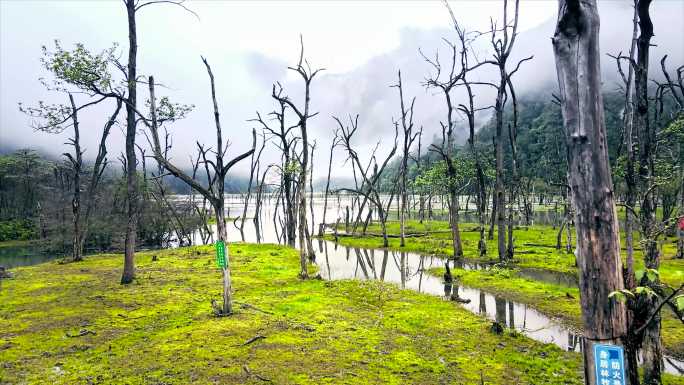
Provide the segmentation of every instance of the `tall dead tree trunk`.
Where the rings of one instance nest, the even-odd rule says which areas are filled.
[[[628,72],[625,76],[621,63],[622,57],[616,56],[616,63],[624,85],[624,108],[622,120],[624,141],[626,154],[625,175],[625,220],[624,227],[625,237],[626,259],[624,271],[624,281],[626,289],[633,290],[637,285],[634,267],[634,232],[635,218],[634,213],[637,196],[637,189],[635,171],[636,150],[634,144],[634,68],[633,64],[636,48],[638,24],[637,0],[634,0],[633,25],[628,59]],[[628,377],[631,385],[639,385],[639,376],[637,368],[638,362],[638,354],[637,347],[640,343],[627,343],[625,353],[629,368]],[[635,313],[633,307],[627,306],[627,324],[629,328],[634,327]]]
[[[71,144],[74,148],[74,156],[68,153],[63,154],[69,159],[72,167],[73,177],[73,189],[72,202],[73,224],[72,255],[72,261],[82,261],[83,257],[83,252],[81,220],[81,178],[83,162],[82,157],[83,152],[81,151],[79,125],[77,109],[72,93],[69,93],[69,98],[72,111],[71,117],[74,134],[70,141]]]
[[[316,75],[324,69],[311,70],[304,60],[304,50],[303,39],[300,37],[301,48],[299,61],[296,67],[287,67],[298,73],[304,81],[304,104],[301,110],[286,96],[282,96],[280,93],[276,94],[274,86],[272,97],[281,102],[288,105],[297,114],[302,144],[302,152],[300,162],[299,176],[297,192],[298,218],[298,237],[300,252],[300,278],[305,279],[309,278],[307,264],[309,255],[314,254],[313,250],[307,250],[310,243],[310,234],[307,236],[307,179],[309,163],[309,148],[307,124],[309,119],[318,113],[310,114],[310,99],[311,83]]]
[[[468,104],[460,104],[459,109],[467,115],[469,131],[468,145],[471,153],[474,159],[475,166],[476,188],[476,193],[477,197],[476,206],[479,224],[479,231],[478,252],[481,257],[487,255],[486,235],[485,235],[487,199],[485,178],[483,169],[479,154],[475,146],[475,114],[476,110],[474,104],[474,95],[470,84],[464,75],[463,80],[468,96]],[[461,41],[465,44],[465,36],[463,36]]]
[[[608,295],[612,292],[624,288],[618,230],[618,226],[610,168],[608,160],[606,135],[601,87],[599,37],[599,17],[595,0],[559,0],[559,14],[553,44],[559,83],[561,104],[568,155],[568,176],[576,222],[580,297],[586,342],[584,347],[585,383],[591,385],[598,384],[594,369],[593,345],[599,341],[619,344],[626,333],[625,305]]]
[[[154,89],[155,84],[152,76],[149,77],[150,101],[150,122],[149,126],[152,138],[152,146],[155,160],[170,173],[184,182],[206,198],[213,207],[217,225],[217,241],[226,243],[228,239],[225,217],[225,179],[228,172],[234,165],[253,154],[256,146],[256,131],[252,130],[252,148],[246,152],[239,155],[224,164],[224,156],[227,150],[223,143],[219,112],[216,97],[214,77],[210,67],[206,59],[202,58],[209,75],[216,133],[215,161],[208,160],[207,155],[210,151],[198,143],[199,154],[205,167],[208,184],[205,188],[200,182],[192,178],[166,158],[161,148],[158,132],[157,110]],[[219,315],[228,315],[232,314],[231,278],[228,247],[226,244],[225,251],[226,266],[222,268],[223,282],[223,304]]]
[[[327,175],[325,192],[324,199],[323,217],[319,226],[318,236],[323,236],[325,226],[326,226],[328,202],[328,198],[330,190],[330,181],[334,149],[339,143],[339,130],[335,129],[334,136],[330,147],[329,160],[329,165]]]
[[[127,73],[127,82],[128,90],[126,100],[126,136],[125,143],[126,165],[126,203],[127,221],[125,235],[125,244],[124,267],[121,279],[122,284],[131,283],[135,277],[135,252],[138,215],[137,210],[138,190],[136,170],[137,162],[135,151],[136,128],[137,124],[136,118],[137,96],[137,49],[136,0],[126,0],[125,3],[127,12],[129,45]]]
[[[638,161],[637,177],[641,198],[639,216],[642,237],[641,242],[644,253],[644,266],[649,269],[658,269],[660,265],[660,258],[655,233],[657,232],[656,215],[657,199],[654,180],[655,172],[654,158],[655,136],[655,128],[649,117],[648,76],[650,41],[653,34],[653,25],[648,11],[652,0],[638,0],[636,4],[640,34],[637,40],[637,57],[635,71],[635,88],[636,108],[633,115],[634,119],[633,127],[638,137]],[[662,350],[660,313],[644,330],[642,348],[643,370],[643,382],[647,385],[661,385],[663,354]],[[657,305],[657,301],[646,298],[647,306],[652,309]],[[647,280],[642,280],[641,284],[657,284],[657,277],[655,282],[651,283]]]
[[[404,102],[403,88],[401,74],[401,69],[398,72],[398,82],[395,86],[399,89],[401,118],[400,119],[402,128],[403,136],[402,156],[400,170],[400,187],[399,185],[400,207],[399,217],[400,223],[400,247],[405,247],[405,223],[406,219],[408,195],[407,186],[408,160],[410,156],[410,149],[417,134],[413,134],[413,116],[415,97],[412,100],[408,110]]]
[[[494,59],[487,62],[497,67],[499,74],[498,83],[493,84],[497,91],[496,101],[494,106],[496,134],[494,141],[496,173],[494,197],[497,208],[496,214],[498,255],[501,262],[506,261],[511,255],[513,247],[512,242],[512,223],[508,223],[509,231],[509,244],[507,247],[506,238],[507,234],[506,207],[504,172],[504,138],[503,134],[504,124],[504,109],[509,94],[514,95],[512,87],[511,78],[523,62],[532,59],[530,56],[519,61],[515,69],[509,73],[507,69],[507,64],[517,36],[517,30],[519,15],[519,0],[514,1],[514,16],[511,23],[508,19],[508,0],[503,1],[503,25],[498,29],[496,24],[492,24],[491,37],[491,43],[494,50]]]

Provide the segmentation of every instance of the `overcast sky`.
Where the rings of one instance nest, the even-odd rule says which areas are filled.
[[[391,85],[396,82],[396,71],[401,68],[407,95],[416,97],[416,125],[424,127],[428,142],[438,131],[439,121],[444,120],[445,110],[441,97],[420,85],[431,69],[417,52],[420,47],[428,56],[444,46],[441,37],[452,37],[450,19],[441,1],[252,1],[188,0],[184,4],[198,14],[199,19],[178,7],[166,4],[147,7],[138,13],[139,74],[151,75],[169,88],[156,91],[178,102],[197,105],[195,110],[184,120],[169,126],[174,138],[173,159],[184,165],[195,151],[194,142],[215,143],[208,77],[199,56],[204,55],[212,66],[217,84],[217,94],[225,136],[231,140],[234,153],[248,148],[252,123],[247,122],[258,110],[264,115],[275,108],[270,96],[272,82],[280,81],[297,102],[303,85],[287,66],[296,64],[299,52],[299,33],[304,36],[305,54],[312,66],[326,69],[312,85],[312,110],[321,113],[310,122],[311,135],[318,145],[314,165],[317,176],[324,175],[328,149],[334,124],[331,115],[360,114],[360,127],[357,141],[363,155],[380,139],[386,146],[392,131],[392,117],[398,117],[398,93]],[[17,103],[35,104],[40,100],[64,104],[64,95],[50,95],[37,80],[46,74],[40,65],[41,47],[58,38],[66,49],[79,41],[93,51],[99,51],[118,41],[124,61],[127,53],[127,29],[125,9],[121,1],[0,0],[0,150],[31,146],[57,155],[68,149],[63,143],[68,134],[56,135],[34,132],[27,117],[18,111]],[[557,10],[557,1],[522,1],[520,13],[520,35],[514,49],[514,59],[534,55],[534,60],[524,66],[514,80],[520,93],[552,91],[556,87],[551,42]],[[669,53],[671,68],[684,63],[684,43],[681,38],[681,24],[684,17],[684,0],[656,0],[652,7],[655,30],[653,60],[659,60],[663,53]],[[627,51],[631,32],[631,0],[600,1],[601,29],[601,48],[603,52]],[[456,16],[468,30],[486,30],[490,18],[501,19],[501,1],[450,1]],[[105,116],[114,106],[108,104],[81,115],[81,130],[87,157],[93,156]],[[121,125],[110,138],[110,154],[117,154],[124,149]],[[605,86],[612,87],[614,63],[604,55],[603,60]],[[492,104],[490,93],[482,89],[478,94],[478,104]],[[343,154],[338,151],[336,173],[341,176],[346,174],[342,165]],[[270,147],[265,157],[269,162],[279,159],[274,148]],[[478,76],[483,80],[495,76],[489,69],[483,69]],[[487,55],[486,46],[476,48],[483,57]],[[144,143],[145,137],[140,135],[137,141]],[[141,91],[141,101],[148,96]]]

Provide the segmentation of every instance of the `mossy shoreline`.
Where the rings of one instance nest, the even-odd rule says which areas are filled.
[[[514,263],[516,267],[548,270],[559,273],[577,274],[574,254],[565,251],[566,237],[562,236],[562,246],[560,250],[555,248],[558,229],[551,226],[533,225],[535,226],[520,226],[514,230],[515,246]],[[395,237],[389,239],[389,249],[395,250],[447,256],[453,255],[451,237],[448,222],[442,221],[426,221],[422,223],[416,220],[409,220],[406,224],[406,233],[423,234],[425,236],[413,236],[406,239],[404,248],[400,246],[399,233],[399,222],[390,220],[387,224],[388,233]],[[487,255],[480,257],[478,251],[479,233],[477,223],[462,223],[460,227],[464,255],[467,260],[482,262],[497,262],[496,240],[498,235],[495,229],[492,240],[487,240]],[[661,240],[661,266],[659,270],[661,280],[673,286],[678,286],[684,282],[684,259],[673,259],[676,252],[676,238],[670,237]],[[340,236],[337,241],[344,246],[376,248],[382,248],[382,238],[375,236],[360,236]],[[643,268],[642,252],[638,247],[638,234],[635,234],[635,264],[637,269]],[[373,223],[367,229],[368,233],[380,234],[381,229],[379,224]],[[330,234],[323,236],[327,240],[334,240],[334,236]],[[340,231],[344,231],[344,224],[339,224]],[[624,245],[624,238],[620,244]]]
[[[231,246],[236,312],[231,317],[217,318],[211,314],[209,300],[220,297],[220,275],[213,265],[212,247],[196,247],[139,253],[137,280],[129,286],[118,285],[122,255],[114,254],[90,256],[82,263],[48,263],[15,269],[15,279],[3,280],[0,292],[0,383],[5,384],[209,384],[258,384],[265,378],[279,384],[479,384],[483,379],[485,384],[581,384],[581,356],[507,332],[500,336],[491,333],[489,322],[450,302],[380,282],[349,280],[345,281],[297,280],[298,255],[295,249],[271,245],[236,244]]]
[[[515,232],[518,244],[516,259],[511,265],[491,271],[476,271],[452,268],[452,273],[457,276],[460,284],[483,290],[506,299],[530,305],[549,317],[557,319],[574,330],[581,330],[581,315],[579,303],[579,290],[575,287],[543,282],[519,276],[516,271],[520,268],[537,269],[564,274],[576,274],[577,270],[574,266],[574,255],[554,249],[555,235],[551,236],[555,230],[548,226],[534,226],[527,228],[519,229]],[[448,223],[435,221],[421,224],[416,221],[409,221],[406,231],[425,232],[427,236],[407,238],[405,246],[401,247],[398,238],[391,238],[388,249],[392,250],[441,255],[447,257],[451,255],[452,249],[449,233],[434,232],[448,228]],[[667,353],[679,359],[684,359],[684,327],[667,308],[663,320],[663,344]],[[479,233],[472,231],[474,224],[463,224],[461,233],[466,261],[495,263],[495,244],[487,245],[491,255],[484,258],[478,257],[477,244]],[[660,272],[663,281],[672,285],[678,285],[684,281],[684,261],[671,259],[674,249],[666,242],[663,247],[664,256]],[[347,236],[337,238],[341,245],[351,247],[370,247],[377,248],[382,246],[382,239],[374,236]],[[388,233],[395,235],[399,233],[398,222],[389,222]],[[444,268],[437,268],[428,272],[440,278],[444,273]],[[333,235],[326,235],[325,239],[334,241]],[[376,232],[378,224],[368,230]],[[640,259],[639,251],[636,259]]]

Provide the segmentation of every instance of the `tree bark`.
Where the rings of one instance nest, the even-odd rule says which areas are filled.
[[[329,164],[326,182],[326,186],[325,190],[324,201],[323,217],[319,226],[319,236],[323,236],[324,230],[326,224],[327,216],[328,199],[330,188],[330,182],[332,163],[334,151],[335,146],[337,145],[338,137],[337,130],[330,148],[329,160]]]
[[[585,383],[589,385],[597,384],[594,367],[593,345],[598,341],[620,344],[626,333],[626,314],[624,304],[609,297],[610,292],[623,289],[623,281],[617,218],[614,201],[613,185],[608,161],[606,135],[601,88],[599,38],[599,17],[595,0],[559,0],[558,21],[553,41],[569,164],[568,183],[570,187],[576,223],[578,258],[580,298],[586,343],[584,349]]]
[[[642,194],[639,215],[642,237],[641,241],[643,246],[645,267],[651,269],[658,269],[660,264],[659,253],[655,236],[657,228],[655,215],[657,203],[656,195],[653,188],[654,166],[653,148],[655,144],[655,133],[649,118],[648,75],[650,41],[653,34],[653,25],[650,18],[649,9],[652,0],[639,0],[636,5],[640,32],[637,42],[637,61],[635,71],[635,85],[636,107],[633,126],[638,135],[639,154],[638,176],[640,189]],[[662,369],[662,348],[660,315],[656,315],[655,319],[645,328],[642,348],[643,368],[643,382],[647,385],[654,385],[661,384]],[[658,305],[653,301],[647,300],[647,306],[652,307]],[[642,280],[642,285],[647,283]]]
[[[138,215],[137,211],[138,189],[136,170],[137,164],[135,150],[136,128],[137,84],[137,43],[136,20],[136,0],[126,0],[126,6],[128,21],[128,31],[129,45],[127,75],[128,96],[126,102],[126,112],[127,116],[125,148],[126,158],[126,186],[127,220],[125,238],[125,246],[124,267],[121,279],[122,284],[131,283],[135,277],[135,252]]]
[[[68,156],[72,164],[73,178],[73,185],[74,189],[72,199],[73,227],[72,256],[72,262],[83,261],[83,240],[81,224],[81,189],[82,157],[82,153],[80,145],[80,139],[79,124],[77,110],[73,96],[70,92],[69,97],[72,110],[72,116],[74,135],[72,142],[74,147],[75,157]]]

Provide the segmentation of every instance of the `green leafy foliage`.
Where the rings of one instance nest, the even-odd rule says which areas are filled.
[[[95,91],[99,90],[105,92],[109,91],[113,86],[112,81],[112,77],[109,70],[109,65],[117,62],[114,53],[119,45],[115,44],[110,48],[98,53],[93,53],[86,49],[82,43],[76,43],[73,50],[65,50],[62,46],[59,40],[55,40],[55,50],[51,51],[45,46],[42,47],[43,51],[43,57],[41,60],[43,66],[55,76],[55,86],[62,87],[68,84],[73,85],[82,90],[91,91]]]
[[[183,119],[189,113],[194,109],[195,105],[190,103],[190,105],[171,102],[167,96],[163,96],[157,100],[156,106],[157,120],[160,125],[167,122],[172,122]],[[146,105],[149,110],[150,102],[147,99]]]
[[[32,221],[25,219],[14,219],[16,220],[0,221],[0,242],[16,240],[29,240],[34,239],[39,235],[36,226]]]
[[[656,282],[659,277],[659,273],[658,270],[654,269],[650,269],[646,268],[647,269],[641,269],[636,271],[635,274],[637,281],[641,281],[645,275],[648,281],[651,282]]]

